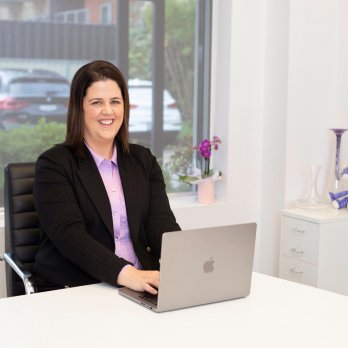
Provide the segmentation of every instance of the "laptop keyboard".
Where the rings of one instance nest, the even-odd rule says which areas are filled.
[[[157,306],[158,297],[159,296],[155,295],[145,292],[143,294],[139,296],[140,298],[145,300],[151,303],[152,304]]]

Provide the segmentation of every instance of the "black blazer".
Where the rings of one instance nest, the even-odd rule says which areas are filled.
[[[65,145],[58,145],[43,153],[37,160],[34,187],[34,201],[38,213],[41,229],[40,243],[33,271],[45,281],[62,286],[76,286],[104,281],[116,286],[119,272],[129,262],[115,255],[115,245],[110,202],[100,174],[92,156],[85,146],[85,158],[76,156]],[[117,159],[125,200],[130,233],[135,252],[144,269],[159,269],[159,263],[162,233],[181,230],[171,210],[167,196],[162,172],[155,158],[147,148],[138,145],[130,144],[130,154],[125,155],[117,145]]]

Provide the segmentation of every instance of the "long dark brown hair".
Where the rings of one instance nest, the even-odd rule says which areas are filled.
[[[69,104],[67,118],[67,131],[65,143],[70,148],[77,154],[83,156],[84,152],[84,121],[83,100],[89,87],[95,82],[109,79],[115,81],[118,85],[122,94],[124,105],[124,115],[123,122],[115,138],[120,145],[124,153],[129,153],[129,134],[128,130],[129,114],[129,97],[127,84],[122,74],[118,68],[110,62],[101,60],[95,60],[81,67],[75,74],[71,83]]]

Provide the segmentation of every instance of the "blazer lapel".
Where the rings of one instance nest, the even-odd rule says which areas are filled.
[[[77,172],[85,189],[104,223],[112,236],[114,235],[113,230],[112,214],[109,199],[105,187],[98,169],[92,156],[89,151],[85,147],[86,158],[78,157],[78,168]]]

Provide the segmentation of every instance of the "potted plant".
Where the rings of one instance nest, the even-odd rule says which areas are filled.
[[[213,136],[212,140],[205,139],[201,141],[199,145],[193,147],[193,151],[198,151],[199,154],[202,160],[202,169],[195,165],[192,169],[192,173],[179,176],[180,180],[190,184],[197,185],[197,198],[199,203],[206,204],[212,204],[215,200],[215,182],[221,179],[222,175],[221,171],[212,169],[211,166],[211,162],[212,152],[218,150],[221,143],[221,139],[217,136]]]

